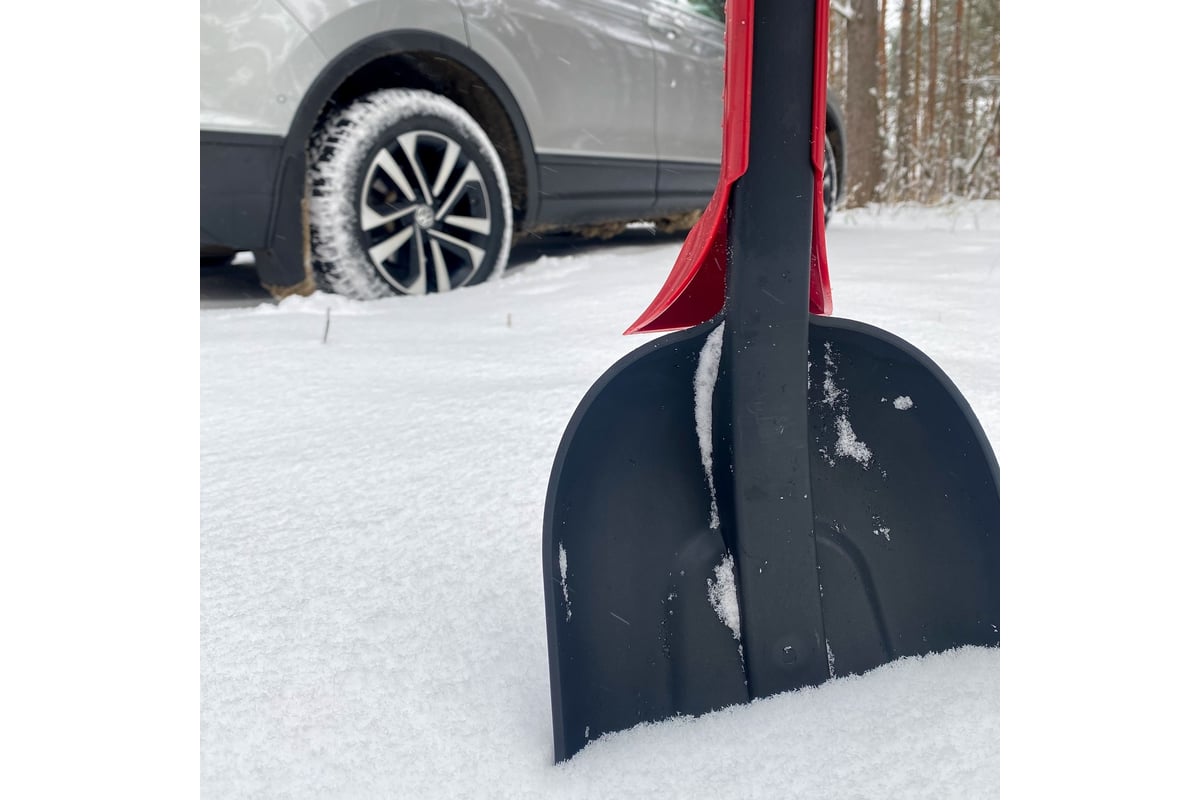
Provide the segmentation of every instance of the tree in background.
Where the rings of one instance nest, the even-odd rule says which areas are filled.
[[[845,114],[848,175],[846,201],[851,208],[875,201],[936,203],[961,198],[999,198],[1000,49],[999,44],[999,0],[884,0],[833,0],[834,18],[830,27],[830,92],[839,99]]]
[[[846,187],[847,203],[852,207],[861,205],[874,199],[875,192],[881,178],[882,137],[877,66],[878,10],[875,0],[853,0],[850,8],[853,14],[846,21],[846,77],[843,103],[847,162],[854,165]]]
[[[937,86],[939,82],[938,67],[939,58],[938,25],[938,0],[929,0],[929,55],[925,107],[923,121],[922,136],[927,145],[928,165],[927,179],[923,191],[922,200],[927,202],[934,199],[934,187],[938,185],[943,172],[942,165],[945,153],[941,145],[940,129],[934,122],[939,110]]]

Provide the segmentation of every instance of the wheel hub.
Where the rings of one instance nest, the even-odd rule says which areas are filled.
[[[432,227],[435,222],[435,212],[429,205],[419,205],[414,212],[414,220],[419,227],[424,230]]]

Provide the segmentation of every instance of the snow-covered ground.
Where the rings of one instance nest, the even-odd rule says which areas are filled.
[[[604,737],[563,766],[553,766],[541,569],[542,510],[549,470],[562,431],[584,392],[613,361],[647,339],[619,335],[656,293],[681,244],[621,245],[525,263],[504,280],[450,294],[359,303],[328,295],[201,313],[201,781],[205,797],[988,797],[999,792],[999,650],[972,649],[899,662],[869,673],[695,719],[682,719]],[[986,204],[949,210],[873,209],[837,215],[828,234],[835,312],[891,330],[930,354],[967,395],[1001,458],[999,383],[999,206]]]

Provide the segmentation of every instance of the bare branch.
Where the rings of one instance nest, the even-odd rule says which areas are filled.
[[[968,180],[974,175],[975,171],[982,159],[987,146],[994,135],[999,122],[1000,110],[1000,101],[996,100],[987,130],[974,155],[968,161],[958,160],[954,166],[963,172]]]

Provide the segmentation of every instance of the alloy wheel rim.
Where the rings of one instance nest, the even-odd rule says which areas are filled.
[[[469,282],[482,268],[496,225],[484,176],[476,161],[453,138],[429,129],[402,133],[379,149],[365,171],[359,199],[359,223],[364,251],[378,274],[400,293],[409,294],[450,291]]]

